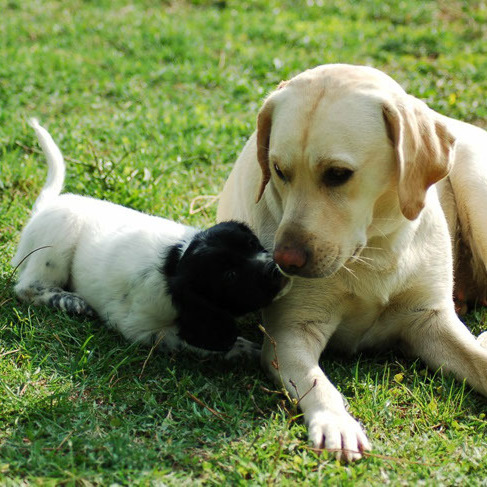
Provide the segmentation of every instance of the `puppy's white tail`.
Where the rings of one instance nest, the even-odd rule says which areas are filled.
[[[47,181],[35,203],[33,209],[34,212],[40,209],[43,203],[59,195],[63,187],[65,176],[65,164],[62,154],[49,133],[39,123],[37,119],[33,118],[28,121],[35,131],[48,163],[48,170]]]

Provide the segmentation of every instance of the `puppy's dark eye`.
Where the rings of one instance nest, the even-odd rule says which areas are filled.
[[[251,250],[256,250],[254,251],[261,250],[261,245],[258,240],[254,239],[249,239],[248,242],[248,248]]]
[[[323,178],[323,181],[326,186],[331,187],[335,187],[340,186],[344,184],[353,176],[354,172],[353,170],[345,168],[330,168],[325,171]]]
[[[286,177],[282,172],[277,164],[274,164],[274,169],[276,173],[276,174],[281,180],[285,182],[287,181]]]
[[[224,278],[227,281],[232,281],[236,280],[237,276],[237,272],[233,270],[230,270],[226,272],[225,271]]]

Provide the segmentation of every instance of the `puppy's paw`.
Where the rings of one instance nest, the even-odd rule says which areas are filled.
[[[482,333],[477,337],[477,340],[482,347],[487,349],[487,331]]]
[[[260,361],[261,348],[260,345],[245,339],[241,337],[237,337],[237,339],[230,351],[225,354],[225,360],[233,360],[239,358],[243,358]]]
[[[309,439],[314,448],[321,449],[325,449],[335,453],[338,459],[348,462],[358,460],[362,457],[363,452],[371,449],[371,446],[359,423],[346,412],[338,413],[322,410],[313,413],[308,416]]]
[[[69,314],[90,317],[95,317],[96,313],[92,307],[79,295],[55,288],[46,291],[45,296],[41,296],[40,302],[45,302],[49,305],[62,310]]]

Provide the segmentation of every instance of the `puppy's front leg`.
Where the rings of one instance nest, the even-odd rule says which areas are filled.
[[[413,353],[423,359],[433,370],[441,367],[446,371],[451,373],[460,380],[466,379],[468,383],[483,395],[487,397],[487,348],[486,350],[483,336],[479,341],[472,335],[463,323],[459,320],[452,307],[436,310],[425,310],[415,313],[413,320],[404,330],[402,337]]]
[[[96,313],[90,305],[79,295],[66,291],[61,288],[57,287],[46,286],[37,281],[27,284],[21,278],[15,288],[15,291],[20,300],[32,303],[36,305],[45,305],[60,309],[70,314],[77,315],[85,315],[89,317],[95,317]]]
[[[278,385],[283,385],[298,401],[308,427],[310,443],[316,448],[324,448],[336,452],[338,458],[348,461],[360,459],[364,450],[370,450],[370,445],[359,423],[347,412],[341,395],[321,370],[318,360],[329,338],[323,332],[324,327],[314,323],[279,324],[275,326],[268,322],[267,327],[268,336],[263,343],[262,364],[269,372]]]
[[[242,337],[237,337],[236,341],[232,348],[226,353],[224,357],[226,360],[247,359],[258,361],[260,357],[261,353],[261,347],[257,344],[246,339]]]

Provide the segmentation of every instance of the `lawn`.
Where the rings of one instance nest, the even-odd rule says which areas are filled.
[[[281,81],[307,68],[330,62],[369,64],[384,70],[411,92],[445,114],[484,126],[487,119],[487,5],[481,1],[315,0],[302,1],[226,0],[163,1],[148,0],[0,0],[0,485],[265,485],[269,484],[394,485],[487,485],[487,402],[468,387],[395,353],[348,358],[327,355],[321,360],[329,376],[349,400],[351,412],[362,421],[374,447],[372,454],[354,465],[341,465],[329,454],[318,455],[307,447],[306,430],[298,413],[255,364],[202,360],[192,357],[150,356],[145,348],[128,344],[97,321],[82,320],[18,303],[12,294],[13,272],[10,261],[32,205],[45,180],[46,167],[26,118],[36,115],[50,131],[68,159],[66,190],[106,199],[190,224],[209,227],[215,220],[216,204],[203,209],[205,201],[195,197],[217,195],[255,124],[256,115],[265,95]],[[486,327],[486,310],[479,309],[467,316],[467,324],[477,333]],[[259,329],[250,321],[241,333],[261,341]]]

